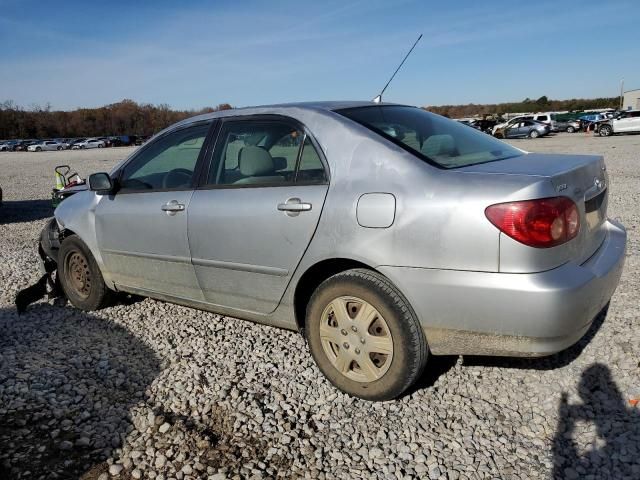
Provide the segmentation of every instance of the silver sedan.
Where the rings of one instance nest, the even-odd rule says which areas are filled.
[[[364,399],[381,400],[398,397],[421,376],[430,355],[472,354],[534,356],[553,354],[573,344],[587,332],[595,316],[607,305],[618,284],[625,256],[625,227],[607,218],[608,178],[602,156],[529,154],[480,132],[418,108],[399,105],[353,102],[296,104],[223,111],[187,119],[158,134],[109,173],[91,174],[87,187],[62,201],[41,239],[45,265],[55,265],[66,296],[77,307],[89,311],[108,305],[115,292],[128,292],[302,332],[319,369],[339,389]]]
[[[68,148],[67,145],[57,141],[42,141],[28,146],[27,149],[29,151],[34,151],[38,152],[43,151],[53,151],[57,150],[59,151]]]

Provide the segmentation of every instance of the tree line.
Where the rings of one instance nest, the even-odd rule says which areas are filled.
[[[477,115],[501,115],[509,113],[539,112],[548,111],[580,111],[592,109],[609,108],[618,108],[620,103],[619,97],[606,97],[590,99],[580,99],[558,100],[549,99],[546,95],[534,100],[527,98],[520,102],[514,102],[494,104],[477,104],[430,106],[424,107],[427,110],[451,118],[458,118],[471,117]]]
[[[200,114],[233,108],[228,104],[220,104],[215,107],[208,107],[198,110],[173,110],[166,104],[155,105],[149,104],[139,104],[131,100],[126,99],[120,102],[97,108],[83,108],[71,111],[53,110],[50,105],[42,106],[33,106],[28,109],[23,108],[10,101],[0,102],[0,139],[57,138],[120,135],[151,135],[180,120]]]

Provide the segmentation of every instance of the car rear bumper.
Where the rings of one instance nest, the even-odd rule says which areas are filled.
[[[626,232],[623,226],[609,219],[606,223],[607,234],[602,244],[590,259],[580,265],[571,262],[548,271],[529,274],[494,273],[383,266],[378,269],[399,287],[410,302],[419,317],[432,353],[519,356],[538,356],[547,355],[563,350],[578,341],[588,330],[597,314],[607,305],[617,286],[623,269],[626,246]]]

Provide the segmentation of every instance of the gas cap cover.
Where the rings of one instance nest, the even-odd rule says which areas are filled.
[[[358,201],[356,214],[359,225],[368,228],[388,228],[393,224],[395,216],[396,200],[393,194],[387,193],[366,193],[361,196]]]

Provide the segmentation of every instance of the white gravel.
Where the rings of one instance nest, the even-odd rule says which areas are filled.
[[[0,210],[0,478],[154,478],[158,479],[233,478],[437,478],[450,479],[503,478],[640,478],[640,408],[632,408],[627,400],[640,396],[640,336],[637,329],[639,313],[640,136],[597,138],[580,134],[563,134],[548,138],[513,142],[522,148],[537,151],[605,154],[611,179],[609,215],[621,219],[629,231],[628,257],[623,277],[605,320],[574,348],[546,359],[432,358],[422,383],[410,394],[395,402],[369,403],[342,395],[325,380],[313,363],[303,339],[295,333],[150,300],[115,306],[90,315],[42,301],[19,318],[12,305],[17,290],[37,280],[36,239],[50,212],[48,205],[54,165],[67,162],[82,173],[107,170],[131,150],[122,148],[75,152],[0,153],[0,181],[6,203]]]

